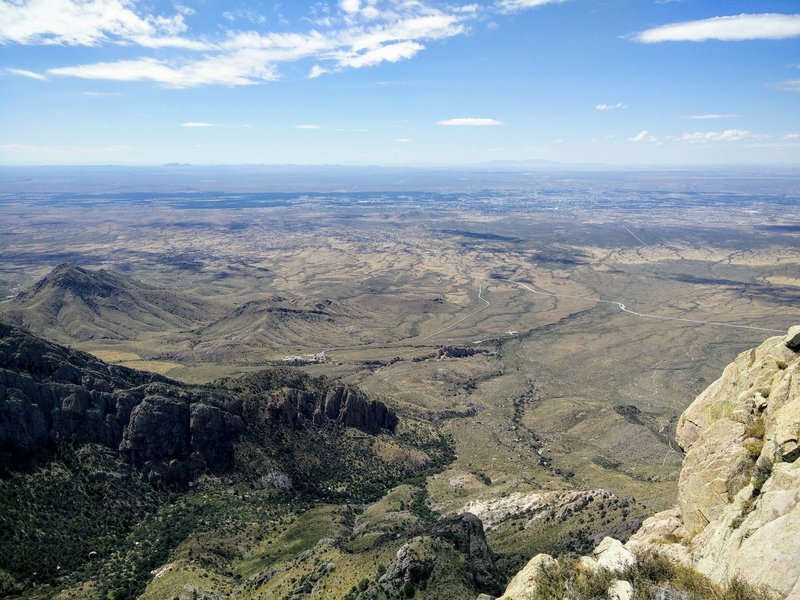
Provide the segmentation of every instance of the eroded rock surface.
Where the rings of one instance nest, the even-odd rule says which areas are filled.
[[[724,371],[721,377],[705,390],[682,415],[678,425],[677,438],[686,455],[679,482],[678,507],[649,518],[626,545],[633,551],[654,549],[693,567],[718,583],[725,584],[737,575],[753,584],[766,586],[782,597],[800,597],[800,484],[800,348],[800,327],[793,327],[787,335],[770,338],[757,348],[740,354]]]
[[[222,473],[233,465],[235,444],[246,431],[266,424],[295,427],[333,422],[371,432],[394,431],[398,418],[384,403],[371,399],[358,389],[281,368],[249,376],[245,381],[227,380],[212,387],[188,386],[157,375],[106,364],[92,356],[44,340],[23,329],[0,323],[0,471],[24,468],[49,457],[60,444],[96,443],[118,450],[132,464],[162,481],[182,482],[204,472]]]

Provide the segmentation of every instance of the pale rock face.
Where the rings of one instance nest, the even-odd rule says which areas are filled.
[[[523,569],[515,575],[507,587],[503,595],[497,600],[535,600],[538,583],[537,579],[541,569],[555,563],[555,559],[548,555],[544,554],[540,554],[533,557]]]
[[[608,600],[633,600],[634,596],[634,591],[632,586],[628,581],[620,580],[615,580],[609,587],[607,594]]]
[[[610,537],[605,537],[597,546],[593,552],[593,557],[589,557],[585,556],[580,559],[580,564],[584,567],[592,571],[597,571],[602,569],[613,572],[620,572],[635,563],[635,557],[620,541]]]
[[[692,566],[718,583],[725,584],[737,574],[752,584],[767,586],[782,598],[800,600],[800,447],[800,352],[789,347],[800,335],[800,327],[793,327],[787,336],[770,338],[759,347],[741,354],[724,371],[721,378],[703,392],[682,415],[678,425],[677,438],[686,455],[679,481],[678,508],[649,518],[627,544],[629,551],[640,552],[653,549]]]

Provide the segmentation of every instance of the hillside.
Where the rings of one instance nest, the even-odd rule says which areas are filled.
[[[198,341],[193,347],[191,355],[194,359],[243,361],[266,350],[275,351],[299,346],[306,347],[313,339],[321,350],[327,346],[332,346],[352,338],[347,328],[352,329],[355,322],[352,311],[338,302],[325,298],[289,298],[281,296],[272,296],[268,298],[249,301],[227,312],[211,323],[196,331]]]
[[[6,321],[25,327],[38,334],[66,343],[105,339],[110,340],[134,340],[147,333],[193,328],[207,321],[220,310],[208,301],[184,293],[157,288],[119,273],[107,270],[90,270],[66,263],[54,268],[48,275],[14,298],[0,305],[0,314]]]
[[[272,551],[259,545],[270,532],[281,532],[300,519],[319,519],[320,533],[354,518],[346,502],[374,501],[393,485],[448,460],[448,443],[425,424],[398,417],[392,409],[355,388],[285,369],[276,369],[208,386],[190,386],[156,375],[103,363],[90,355],[48,342],[22,329],[0,323],[0,567],[0,593],[32,594],[35,589],[70,590],[71,597],[131,597],[140,594],[153,576],[152,571],[196,544],[216,546],[224,558],[203,555],[190,564],[227,575],[231,585],[256,585],[268,564],[289,566],[306,547],[286,546],[279,557],[264,559]],[[251,580],[233,579],[230,565],[244,561]],[[234,535],[238,549],[223,548]]]

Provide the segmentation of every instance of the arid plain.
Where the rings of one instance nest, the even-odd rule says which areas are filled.
[[[490,190],[473,189],[470,181],[438,183],[427,191],[218,192],[191,190],[50,193],[17,183],[21,190],[2,198],[4,217],[0,232],[0,314],[46,337],[92,353],[102,359],[198,384],[284,362],[357,385],[405,414],[429,420],[454,440],[455,461],[426,481],[429,506],[443,515],[458,513],[471,503],[512,503],[524,492],[604,489],[627,501],[606,525],[632,529],[641,517],[673,504],[682,456],[673,439],[676,418],[738,353],[797,323],[800,303],[800,217],[790,181],[774,175],[740,181],[706,178],[701,186],[682,174],[530,175],[504,179]],[[117,274],[142,302],[122,303],[114,297],[88,304],[69,292],[57,300],[47,295],[47,278],[36,296],[33,286],[62,263]],[[496,551],[509,548],[508,568],[524,564],[526,547],[542,543],[542,533],[520,527],[524,519],[507,520],[487,533]]]

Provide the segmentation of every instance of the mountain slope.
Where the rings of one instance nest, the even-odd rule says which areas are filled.
[[[276,350],[281,348],[308,347],[310,339],[319,349],[340,344],[342,340],[352,339],[348,331],[356,321],[352,310],[335,301],[324,298],[291,299],[279,295],[267,298],[249,301],[224,314],[208,325],[197,331],[198,341],[193,348],[193,358],[205,359],[246,360],[255,351],[260,352],[265,349]]]
[[[8,321],[28,328],[36,333],[67,343],[97,339],[130,340],[139,338],[142,334],[191,328],[205,322],[219,311],[211,303],[184,293],[154,287],[116,272],[105,270],[89,270],[66,263],[58,266],[31,288],[0,306],[0,314]]]
[[[356,388],[287,369],[276,369],[206,386],[190,386],[156,375],[107,364],[91,356],[44,340],[23,329],[0,323],[0,595],[33,591],[33,585],[44,585],[46,598],[68,589],[68,597],[138,597],[160,568],[183,556],[193,568],[224,575],[231,585],[263,586],[266,571],[297,568],[296,558],[327,535],[341,521],[352,522],[352,510],[343,504],[327,510],[324,503],[366,502],[378,498],[392,485],[449,461],[449,444],[429,426],[410,419],[400,419],[386,404],[370,398]],[[260,543],[315,509],[325,516],[312,528],[298,530],[277,556]],[[252,581],[238,582],[229,567],[236,562]],[[181,594],[182,582],[167,597]],[[218,548],[209,555],[195,548]],[[345,579],[347,589],[359,582]]]

